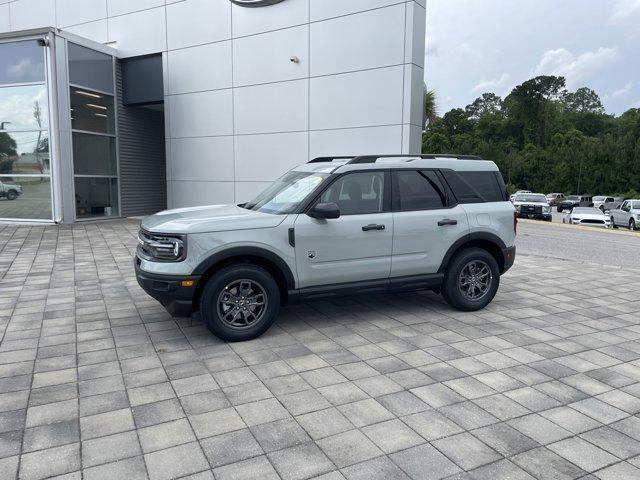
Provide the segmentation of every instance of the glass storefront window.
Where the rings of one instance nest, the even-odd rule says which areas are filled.
[[[0,130],[12,130],[45,129],[48,127],[48,112],[47,91],[45,85],[23,85],[25,86],[3,87],[0,86]]]
[[[7,174],[33,174],[37,175],[50,174],[50,163],[49,140],[48,133],[44,131],[34,131],[32,132],[0,132],[0,175]]]
[[[85,89],[72,87],[70,92],[72,129],[102,133],[115,134],[115,127],[114,100],[112,96],[96,93]]]
[[[52,216],[51,201],[51,182],[49,176],[34,177],[6,176],[0,175],[0,218],[11,219],[46,220],[51,220]]]
[[[110,56],[69,42],[68,47],[69,69],[69,83],[73,85],[81,86],[103,92],[114,93],[114,81],[113,58]]]
[[[75,175],[108,176],[117,176],[116,150],[114,137],[96,135],[73,132],[73,141],[74,171]]]
[[[0,59],[2,59],[0,71],[0,85],[43,82],[45,81],[44,47],[41,47],[36,40],[26,40],[6,43],[0,43]]]
[[[117,179],[111,178],[79,177],[76,175],[75,182],[76,218],[108,217],[119,215]]]

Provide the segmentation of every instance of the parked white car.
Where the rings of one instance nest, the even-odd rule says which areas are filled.
[[[611,221],[608,215],[604,214],[599,208],[589,207],[575,207],[572,211],[567,213],[563,219],[563,223],[566,223],[576,225],[580,225],[610,228],[611,226]]]
[[[319,158],[293,169],[252,201],[241,205],[217,205],[166,211],[147,218],[141,224],[135,267],[137,279],[142,288],[179,316],[186,316],[198,309],[206,326],[220,338],[233,341],[253,339],[266,331],[276,318],[280,305],[299,300],[329,299],[341,295],[437,289],[455,309],[477,311],[490,303],[498,289],[501,275],[512,266],[515,256],[516,219],[501,174],[493,161],[437,155],[409,156],[380,156],[347,158]]]
[[[609,213],[612,227],[615,228],[622,226],[629,228],[631,230],[636,230],[640,224],[640,199],[630,199],[623,202],[620,208],[611,210]]]

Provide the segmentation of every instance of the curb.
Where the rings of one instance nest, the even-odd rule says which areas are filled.
[[[619,235],[632,236],[638,238],[640,237],[638,233],[630,231],[621,230],[622,226],[617,229],[597,227],[590,227],[578,225],[574,225],[562,223],[546,222],[527,219],[518,219],[518,223],[522,223],[542,226],[562,228],[585,231],[592,231],[614,234]]]

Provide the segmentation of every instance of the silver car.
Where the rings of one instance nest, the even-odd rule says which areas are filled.
[[[138,283],[172,313],[185,317],[198,309],[206,326],[218,337],[231,341],[247,340],[259,336],[273,324],[281,305],[296,301],[329,299],[342,295],[437,289],[455,309],[477,311],[490,303],[497,291],[501,275],[512,266],[515,256],[516,219],[501,175],[494,162],[460,157],[425,155],[421,156],[366,156],[350,158],[319,158],[293,169],[250,202],[239,205],[214,205],[161,212],[142,221],[134,264]]]
[[[589,207],[575,207],[572,211],[567,213],[563,219],[563,223],[578,225],[591,226],[609,228],[611,225],[610,217],[604,213],[599,208]]]
[[[640,224],[640,200],[636,199],[632,199],[628,200],[625,200],[619,208],[611,210],[609,213],[612,226],[614,228],[621,226],[629,228],[631,230],[636,230]]]

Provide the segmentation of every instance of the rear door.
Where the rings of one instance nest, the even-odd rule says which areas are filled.
[[[437,172],[432,170],[398,170],[392,172],[393,186],[393,212],[394,234],[391,270],[391,277],[398,277],[429,274],[437,272],[449,248],[460,238],[467,234],[469,229],[466,213],[461,206],[451,204],[441,178]]]
[[[331,184],[321,195],[315,203],[337,203],[342,215],[336,219],[316,219],[301,213],[295,221],[295,241],[296,267],[301,288],[373,280],[388,280],[391,268],[391,256],[393,229],[393,219],[390,209],[390,175],[388,171],[363,171],[344,174]]]

